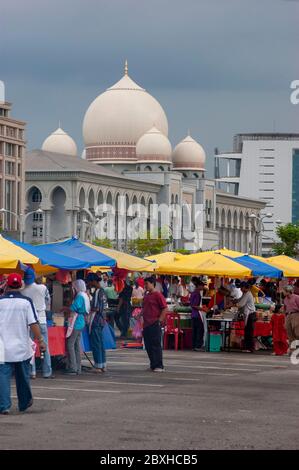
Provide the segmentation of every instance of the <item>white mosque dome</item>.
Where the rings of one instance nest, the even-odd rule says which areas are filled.
[[[75,142],[64,130],[59,127],[59,128],[46,138],[42,145],[42,150],[57,153],[65,154],[75,156],[77,156],[77,147]]]
[[[140,137],[148,131],[154,123],[159,130],[166,136],[168,135],[168,123],[166,115],[158,101],[137,84],[128,76],[127,63],[125,69],[125,75],[114,85],[98,96],[90,105],[85,115],[83,123],[83,134],[85,145],[87,148],[87,158],[97,157],[104,160],[109,153],[109,146],[115,147],[111,155],[116,155],[116,160],[123,159],[126,154],[124,149],[129,146],[135,146],[128,157],[136,161],[135,148],[136,144]],[[106,147],[107,153],[105,153],[104,147]],[[99,151],[95,150],[98,147]]]
[[[144,162],[171,162],[171,158],[172,150],[171,145],[167,137],[154,126],[139,139],[136,146],[136,156],[139,163]]]
[[[184,139],[175,147],[172,158],[173,164],[173,168],[177,170],[199,170],[204,171],[205,169],[206,154],[202,146],[189,135]]]

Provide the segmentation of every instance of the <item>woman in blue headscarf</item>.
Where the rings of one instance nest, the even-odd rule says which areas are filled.
[[[69,325],[67,333],[67,347],[69,364],[69,368],[65,373],[72,375],[76,375],[81,373],[81,353],[80,344],[82,331],[85,325],[85,317],[90,311],[90,301],[86,291],[86,285],[84,281],[79,279],[72,283],[73,290],[75,297],[70,307],[71,315],[69,321]]]

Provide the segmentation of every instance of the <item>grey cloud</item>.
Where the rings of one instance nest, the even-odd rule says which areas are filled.
[[[235,131],[266,130],[270,129],[274,120],[286,130],[295,130],[296,107],[289,107],[289,85],[292,80],[299,79],[297,52],[299,33],[297,25],[299,9],[297,1],[273,0],[110,0],[0,0],[0,27],[1,79],[5,80],[9,99],[14,102],[14,115],[28,121],[28,138],[30,147],[39,146],[46,135],[57,126],[58,119],[82,146],[81,127],[83,115],[89,104],[99,93],[119,79],[123,72],[123,59],[128,58],[130,75],[159,99],[166,110],[170,123],[171,138],[174,144],[184,135],[188,127],[194,128],[194,136],[201,139],[211,155],[214,146],[229,146]]]

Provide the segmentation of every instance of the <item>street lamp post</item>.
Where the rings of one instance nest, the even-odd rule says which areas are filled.
[[[90,241],[92,244],[92,242],[95,238],[95,228],[96,222],[100,219],[97,217],[92,217],[92,219],[91,221],[85,218],[82,220],[82,224],[88,224],[90,227]]]
[[[36,209],[38,210],[31,211],[27,213],[23,214],[18,214],[12,211],[2,208],[0,211],[1,214],[8,213],[13,215],[17,218],[19,226],[19,238],[22,243],[23,241],[23,235],[25,230],[25,224],[27,217],[35,213],[40,214],[44,213],[42,212],[44,211],[40,208]]]
[[[269,218],[270,218],[274,215],[271,213],[267,213],[262,216],[259,216],[253,213],[249,215],[249,219],[253,222],[253,220],[257,220],[257,228],[256,232],[258,236],[258,255],[262,255],[262,234],[264,230],[264,222],[263,224],[264,219]]]
[[[75,207],[78,209],[80,210],[78,211],[83,211],[87,214],[90,219],[84,218],[82,221],[82,224],[88,224],[90,227],[90,240],[92,243],[92,241],[95,237],[95,228],[96,224],[100,219],[100,217],[96,216],[94,216],[90,210],[77,206]]]

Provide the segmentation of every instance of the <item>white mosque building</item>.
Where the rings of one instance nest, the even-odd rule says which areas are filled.
[[[216,189],[215,180],[205,178],[206,155],[202,146],[188,135],[172,149],[168,136],[168,122],[166,114],[159,102],[130,78],[126,62],[124,76],[115,84],[95,98],[86,111],[83,123],[83,135],[85,146],[82,156],[78,156],[77,146],[73,139],[60,127],[43,141],[42,148],[26,153],[26,211],[42,210],[27,217],[25,242],[52,242],[75,234],[84,240],[102,236],[103,219],[113,221],[116,232],[109,232],[107,223],[106,236],[111,239],[116,247],[126,249],[126,243],[122,230],[136,214],[132,212],[132,207],[140,207],[138,215],[140,224],[147,230],[150,226],[151,206],[163,204],[172,215],[174,206],[183,207],[181,215],[176,214],[170,216],[166,227],[171,235],[179,233],[170,248],[195,250],[216,249],[224,246],[246,252],[257,253],[259,236],[251,214],[259,215],[265,204],[261,201],[232,195]],[[194,236],[186,236],[181,229],[188,221]],[[195,212],[196,207],[202,207],[202,217],[200,223]],[[120,200],[125,201],[124,216],[119,212]],[[165,224],[160,219],[156,222],[162,230]],[[99,215],[98,207],[105,208]]]

